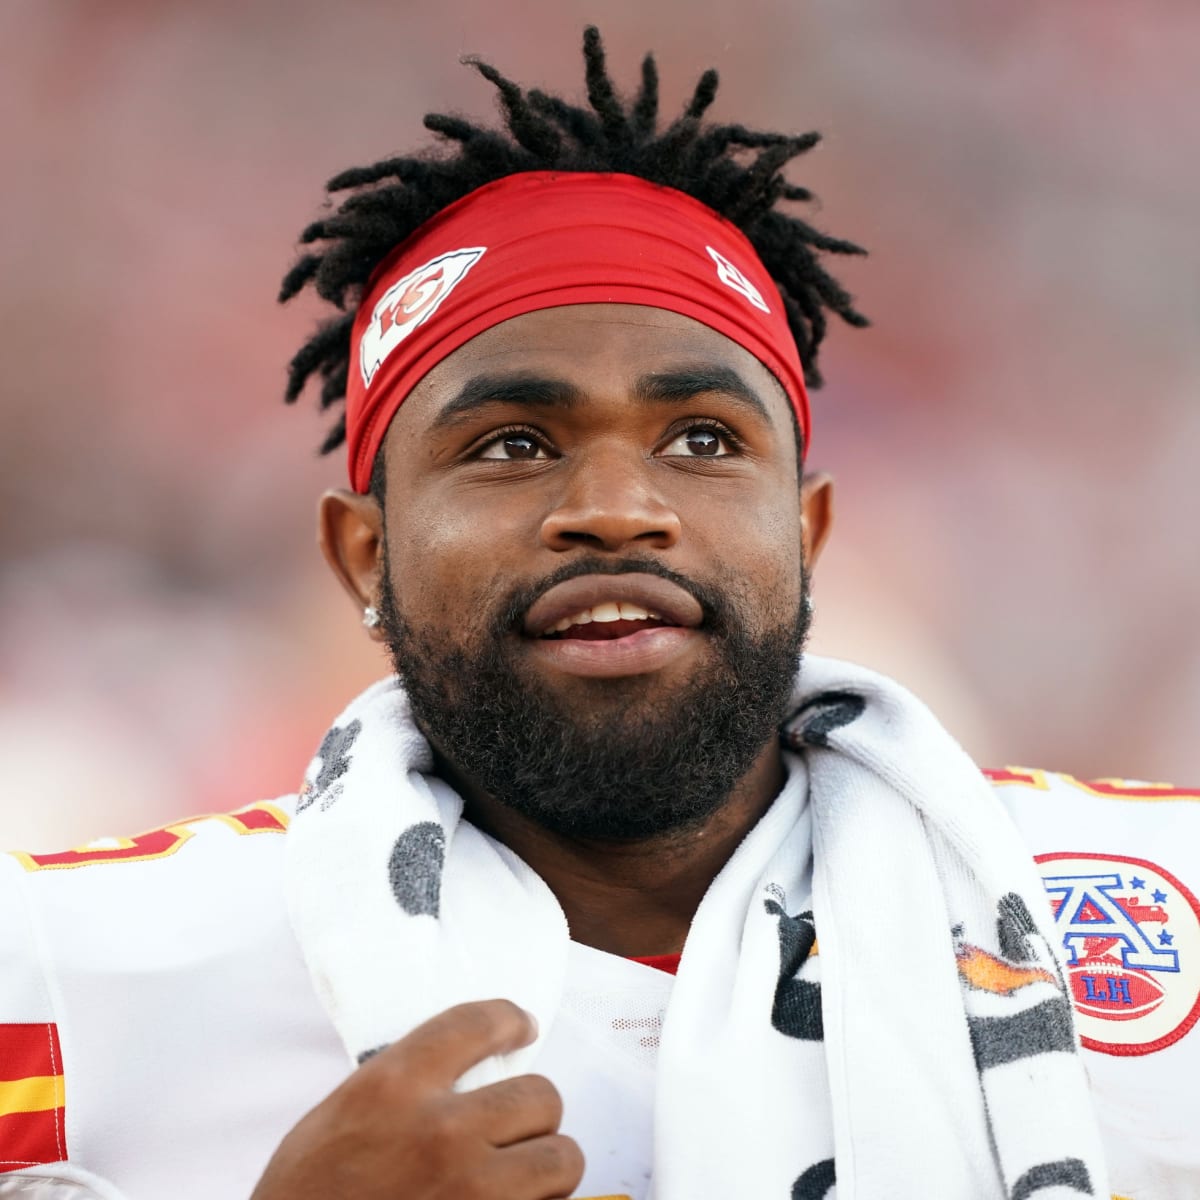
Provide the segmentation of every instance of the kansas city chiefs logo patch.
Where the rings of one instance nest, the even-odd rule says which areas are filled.
[[[1142,1055],[1167,1047],[1187,1034],[1200,1016],[1200,903],[1183,884],[1163,868],[1145,860],[1108,855],[1059,853],[1037,856],[1063,950],[1083,1046],[1112,1055]]]
[[[368,387],[381,365],[400,343],[432,315],[484,254],[486,246],[460,249],[440,255],[412,271],[389,287],[373,308],[370,321],[360,341],[359,356],[364,386]]]

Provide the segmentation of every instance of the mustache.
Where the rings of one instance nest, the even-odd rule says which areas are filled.
[[[550,589],[573,578],[593,574],[616,575],[634,573],[656,575],[689,592],[700,604],[703,614],[702,626],[717,634],[727,632],[736,622],[735,609],[723,592],[672,570],[656,560],[647,558],[625,557],[620,559],[583,559],[568,563],[537,582],[520,586],[509,594],[493,622],[493,633],[501,634],[521,631],[528,608]]]

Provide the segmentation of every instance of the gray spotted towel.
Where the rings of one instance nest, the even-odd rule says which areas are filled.
[[[976,767],[920,702],[890,680],[847,664],[806,656],[785,733],[790,783],[712,884],[694,918],[662,1029],[655,1122],[654,1200],[815,1200],[836,1195],[839,1200],[1062,1200],[1110,1195],[1069,1002],[1051,938],[1049,907],[1028,853]],[[462,801],[432,772],[432,759],[397,680],[384,680],[357,698],[335,724],[310,767],[287,843],[287,889],[293,923],[317,988],[353,1062],[455,1003],[504,995],[536,1015],[541,1033],[533,1047],[479,1064],[458,1085],[466,1089],[529,1070],[562,1004],[569,933],[561,909],[546,885],[517,856],[461,819]]]

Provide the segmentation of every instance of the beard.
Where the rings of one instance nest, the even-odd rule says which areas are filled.
[[[395,670],[403,681],[419,728],[451,766],[496,800],[548,831],[569,837],[607,842],[641,841],[698,828],[722,806],[786,717],[811,614],[808,575],[801,567],[801,600],[782,622],[753,633],[747,596],[735,586],[714,590],[684,578],[653,561],[571,563],[535,587],[515,590],[490,624],[467,648],[413,629],[398,610],[385,559],[379,607],[382,627]],[[711,653],[683,686],[664,695],[645,675],[596,681],[588,700],[569,700],[520,671],[518,636],[524,612],[545,590],[579,574],[653,573],[684,587],[700,602]]]

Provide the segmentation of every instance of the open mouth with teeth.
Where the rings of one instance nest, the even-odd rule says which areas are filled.
[[[540,635],[543,639],[556,640],[574,639],[581,640],[615,640],[649,629],[674,625],[660,614],[626,601],[612,601],[595,605],[563,618]]]

